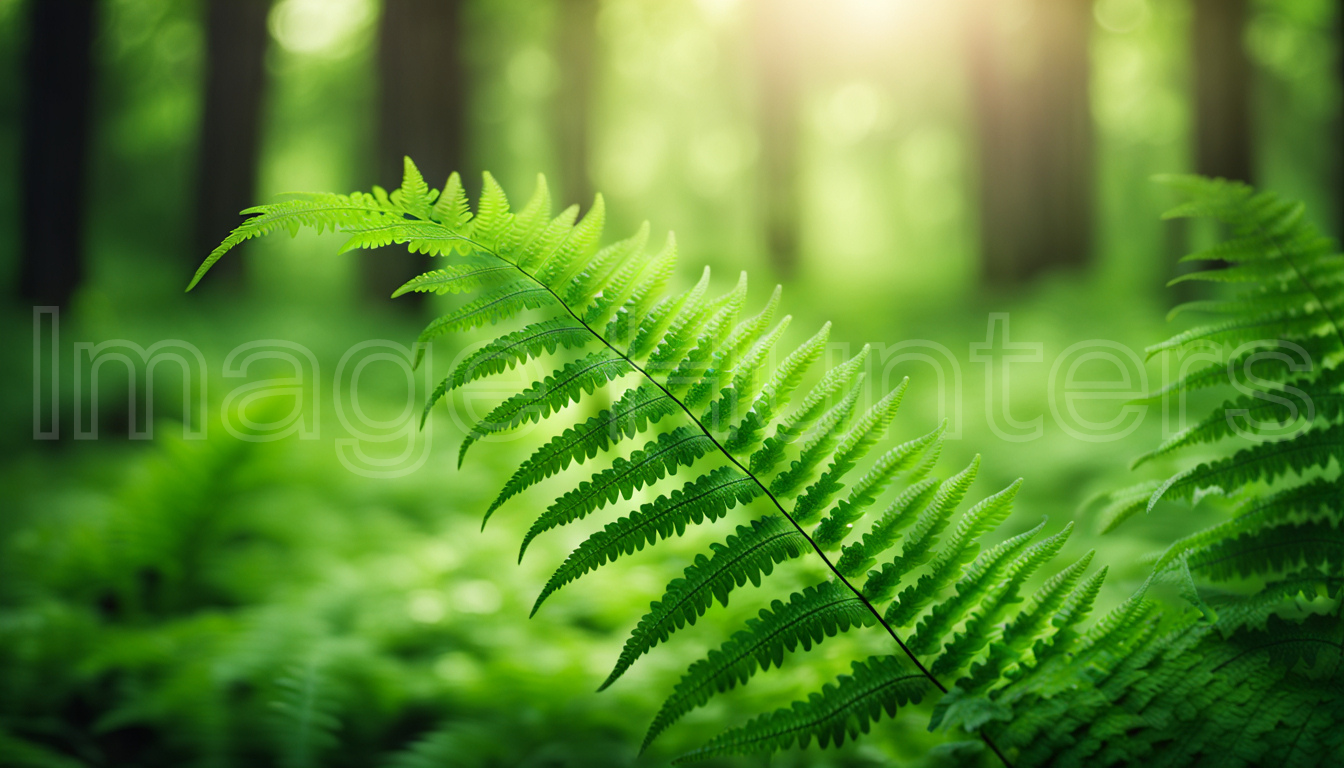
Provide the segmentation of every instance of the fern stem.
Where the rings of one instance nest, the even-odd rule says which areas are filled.
[[[792,516],[784,508],[782,504],[757,475],[749,470],[732,455],[679,398],[675,396],[641,366],[612,344],[570,307],[568,303],[552,289],[518,264],[508,260],[495,251],[466,237],[461,239],[511,265],[523,275],[548,292],[565,311],[608,348],[678,405],[685,414],[708,438],[724,457],[755,483],[780,512],[808,542],[834,576],[856,596],[915,666],[943,695],[949,691],[916,656],[868,598],[841,573],[823,550]],[[979,736],[1007,768],[1014,767],[988,734],[979,730]]]

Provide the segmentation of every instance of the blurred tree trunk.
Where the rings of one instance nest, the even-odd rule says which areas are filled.
[[[265,60],[268,40],[267,21],[271,0],[209,0],[206,9],[206,49],[204,105],[200,129],[194,250],[186,256],[193,268],[243,220],[240,211],[255,204],[264,95],[266,83]],[[212,271],[212,281],[217,285],[222,277],[235,284],[241,280],[242,260],[235,258],[221,260]]]
[[[598,74],[598,41],[596,32],[598,0],[559,0],[557,26],[557,48],[559,61],[560,85],[555,103],[558,134],[561,207],[576,203],[585,207],[593,200],[594,190],[589,173],[591,117]]]
[[[95,0],[39,0],[28,3],[29,28],[22,127],[20,218],[21,255],[19,293],[23,300],[43,305],[67,306],[82,277],[87,164],[92,88],[92,53],[95,24]]]
[[[1195,169],[1197,173],[1251,183],[1254,179],[1250,92],[1252,70],[1243,42],[1247,18],[1247,0],[1194,0],[1193,37],[1196,124]]]
[[[1089,100],[1091,3],[1086,0],[1024,0],[1010,5],[999,0],[980,0],[970,8],[968,42],[979,156],[980,232],[983,276],[990,283],[1019,283],[1051,269],[1082,266],[1089,262],[1092,242],[1094,168],[1092,119]]]
[[[757,130],[760,147],[762,216],[768,257],[776,272],[783,279],[791,278],[797,271],[800,255],[801,225],[800,133],[801,91],[800,41],[795,31],[797,14],[788,12],[790,5],[769,0],[757,0],[753,8],[753,41],[756,66]]]
[[[463,48],[466,0],[385,0],[380,30],[378,59],[380,91],[378,167],[379,183],[391,190],[399,186],[403,171],[403,157],[410,156],[432,187],[441,186],[451,172],[458,171],[469,191],[478,184],[468,164],[469,108],[469,72]],[[408,254],[403,246],[390,246],[367,254],[363,265],[366,294],[379,301],[385,300],[399,285],[427,268],[427,256]],[[411,305],[424,294],[412,294],[399,300],[399,306]]]

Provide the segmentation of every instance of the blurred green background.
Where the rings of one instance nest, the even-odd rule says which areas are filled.
[[[458,169],[474,195],[487,168],[520,204],[542,171],[564,205],[606,195],[609,239],[630,234],[644,219],[678,236],[684,286],[707,264],[725,289],[748,269],[756,302],[780,281],[797,340],[831,319],[835,341],[876,346],[876,376],[913,378],[895,433],[903,440],[952,418],[945,473],[983,453],[980,497],[1025,475],[1017,512],[1000,534],[1077,521],[1067,556],[1095,547],[1112,573],[1104,600],[1113,605],[1148,574],[1144,557],[1199,520],[1155,515],[1102,537],[1084,502],[1094,493],[1129,482],[1128,462],[1176,423],[1155,405],[1135,431],[1117,440],[1080,440],[1051,411],[1053,363],[1075,342],[1110,340],[1138,352],[1166,334],[1165,309],[1189,294],[1164,288],[1180,254],[1209,233],[1159,221],[1174,199],[1150,177],[1189,170],[1247,180],[1304,200],[1321,227],[1336,234],[1344,214],[1341,173],[1340,3],[1329,0],[695,0],[0,0],[0,289],[4,294],[0,526],[0,766],[103,766],[660,765],[721,729],[821,686],[860,653],[885,648],[876,632],[832,642],[687,718],[637,761],[639,738],[681,670],[764,604],[750,591],[644,660],[608,693],[594,694],[631,626],[690,556],[747,518],[745,512],[610,567],[561,592],[531,621],[525,615],[546,575],[598,522],[540,540],[520,567],[513,560],[522,525],[582,469],[528,493],[479,533],[479,513],[538,438],[487,443],[455,469],[462,403],[437,409],[425,434],[398,431],[437,379],[408,378],[388,360],[371,360],[351,401],[353,349],[371,339],[408,344],[441,302],[385,298],[424,263],[389,249],[338,255],[339,235],[251,242],[190,296],[181,292],[194,268],[248,205],[287,191],[394,188],[405,153],[435,182]],[[876,765],[950,762],[918,712],[881,724],[860,747],[779,755],[770,765]],[[986,342],[992,313],[1008,313],[1012,342],[1040,343],[1042,361],[1013,363],[1009,412],[1020,422],[1042,417],[1039,439],[1005,441],[988,424],[986,370],[969,345]],[[258,340],[278,340],[312,352],[305,398],[228,399],[244,383],[295,375],[274,357],[227,376],[229,351]],[[200,351],[204,366],[185,391],[182,366],[112,361],[91,386],[90,346],[118,339],[145,347],[170,339]],[[298,407],[314,439],[247,440],[237,424]],[[471,338],[438,343],[430,370],[441,377]],[[788,569],[782,582],[799,588],[822,574],[807,562]],[[892,358],[909,341],[941,364]],[[1083,407],[1100,422],[1117,415],[1121,400]],[[500,394],[526,384],[518,372],[501,379]],[[1164,369],[1146,366],[1153,389]]]

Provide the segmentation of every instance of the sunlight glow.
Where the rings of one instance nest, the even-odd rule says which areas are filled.
[[[359,33],[372,24],[376,15],[373,3],[368,0],[283,0],[273,8],[270,18],[270,29],[276,41],[286,50],[295,53],[340,57],[349,52]]]

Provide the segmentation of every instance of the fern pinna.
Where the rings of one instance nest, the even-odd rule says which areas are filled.
[[[544,179],[527,205],[515,212],[489,174],[474,212],[455,174],[441,191],[431,190],[408,158],[402,187],[390,193],[311,194],[260,207],[205,260],[191,286],[228,250],[248,239],[279,230],[332,227],[350,234],[347,249],[403,243],[412,251],[443,257],[446,265],[413,279],[396,292],[481,293],[428,325],[420,342],[539,310],[541,317],[493,339],[458,365],[437,388],[426,407],[471,381],[565,351],[570,359],[470,427],[458,463],[477,440],[532,422],[570,414],[565,408],[600,388],[623,385],[611,406],[558,432],[517,468],[484,517],[540,481],[638,438],[643,446],[611,459],[544,509],[524,535],[519,558],[536,536],[594,515],[675,474],[696,476],[595,531],[557,568],[535,603],[597,568],[745,506],[755,510],[675,577],[633,630],[602,689],[614,683],[641,657],[750,582],[758,585],[784,561],[810,554],[827,564],[831,578],[774,601],[719,647],[689,667],[653,720],[644,747],[690,710],[784,661],[787,654],[856,627],[878,627],[892,639],[892,653],[854,662],[851,672],[791,707],[762,715],[719,736],[682,759],[842,743],[898,709],[944,693],[963,675],[994,676],[1018,663],[1026,653],[1072,631],[1095,597],[1101,574],[1085,575],[1091,555],[1057,573],[1021,607],[1023,585],[1061,549],[1070,529],[1040,538],[1045,524],[980,552],[980,540],[1008,517],[1020,481],[973,505],[951,524],[977,474],[978,461],[942,480],[933,476],[943,438],[941,429],[884,450],[858,473],[895,418],[907,382],[865,408],[861,404],[867,350],[829,370],[817,371],[828,339],[828,325],[787,353],[779,351],[790,317],[777,318],[779,288],[756,314],[745,313],[746,276],[724,295],[710,296],[708,270],[691,290],[667,294],[676,256],[674,240],[648,254],[648,225],[626,240],[600,247],[604,210],[600,195],[580,221],[576,205],[553,217]],[[892,497],[860,537],[854,527],[889,493]]]
[[[1071,658],[1048,655],[993,695],[961,690],[948,710],[975,722],[1005,719],[987,727],[1007,748],[1020,747],[1023,760],[1068,765],[1339,765],[1344,753],[1344,594],[1344,495],[1339,472],[1344,453],[1340,403],[1344,392],[1339,366],[1344,350],[1338,311],[1344,302],[1344,260],[1335,244],[1306,222],[1302,205],[1230,181],[1177,176],[1166,180],[1191,198],[1168,216],[1212,218],[1227,231],[1225,239],[1185,260],[1222,260],[1226,265],[1177,277],[1232,286],[1227,298],[1183,304],[1172,315],[1195,311],[1222,316],[1149,348],[1150,355],[1226,346],[1229,362],[1191,370],[1156,394],[1175,395],[1221,386],[1241,392],[1135,461],[1138,467],[1193,449],[1211,450],[1214,457],[1169,476],[1114,492],[1102,516],[1103,528],[1110,530],[1139,512],[1156,513],[1167,502],[1226,495],[1231,501],[1228,519],[1178,539],[1155,559],[1152,581],[1171,581],[1199,611],[1185,617],[1161,616],[1140,592],[1078,644]]]

